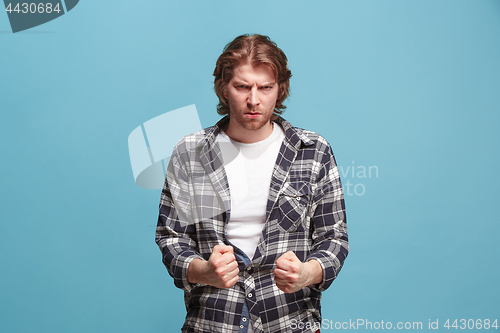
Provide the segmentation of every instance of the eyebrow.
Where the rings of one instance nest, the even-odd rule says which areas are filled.
[[[236,85],[248,85],[248,82],[241,80],[235,80],[234,83]],[[272,85],[276,84],[275,80],[274,82],[265,82],[261,84],[258,84],[258,86],[263,86]]]

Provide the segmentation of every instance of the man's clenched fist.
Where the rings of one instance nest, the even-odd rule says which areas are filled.
[[[278,288],[286,293],[293,293],[307,286],[320,283],[323,277],[323,269],[317,260],[311,260],[303,264],[292,251],[288,251],[276,260],[276,268],[274,271],[274,279]]]
[[[238,273],[239,273],[238,265],[234,255],[232,246],[220,245],[216,245],[213,249],[208,261],[197,259],[192,260],[188,267],[187,278],[190,283],[200,283],[210,285],[219,288],[228,288],[234,286],[239,279]]]

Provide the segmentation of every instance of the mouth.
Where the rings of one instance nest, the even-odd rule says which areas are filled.
[[[252,119],[257,118],[261,116],[261,113],[260,112],[250,111],[249,112],[245,112],[245,117]]]

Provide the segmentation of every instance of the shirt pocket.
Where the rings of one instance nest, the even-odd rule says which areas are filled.
[[[306,219],[310,201],[311,193],[308,184],[300,182],[295,182],[293,183],[286,183],[278,198],[277,211],[278,209],[278,219],[280,228],[287,232],[300,231],[306,231]]]

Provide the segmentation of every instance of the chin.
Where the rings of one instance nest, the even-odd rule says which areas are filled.
[[[260,129],[269,123],[270,119],[256,120],[243,119],[245,120],[239,124],[247,130],[258,130]]]

